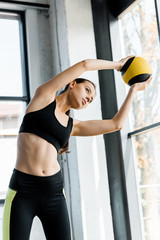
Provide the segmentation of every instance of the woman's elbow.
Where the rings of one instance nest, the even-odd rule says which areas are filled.
[[[117,132],[118,131],[122,130],[123,126],[123,123],[122,123],[118,121],[114,120],[115,124],[115,128]]]
[[[84,70],[87,71],[91,70],[89,68],[89,59],[84,59],[82,62]]]
[[[119,131],[122,130],[123,126],[119,125],[116,125],[115,127],[115,131]]]

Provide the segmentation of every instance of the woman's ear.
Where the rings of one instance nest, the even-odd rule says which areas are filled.
[[[70,83],[70,88],[72,89],[77,83],[75,80]]]

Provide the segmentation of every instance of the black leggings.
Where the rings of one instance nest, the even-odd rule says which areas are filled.
[[[33,219],[36,216],[38,216],[42,223],[46,238],[46,239],[51,240],[71,240],[69,218],[66,203],[65,197],[63,193],[63,177],[60,169],[55,175],[45,177],[30,175],[14,169],[11,178],[5,202],[3,221],[3,240],[29,240],[30,232]]]

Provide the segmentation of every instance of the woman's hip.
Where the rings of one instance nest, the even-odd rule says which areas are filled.
[[[28,195],[50,195],[54,196],[53,195],[63,191],[64,184],[63,177],[61,170],[61,169],[56,173],[50,176],[37,176],[25,173],[20,171],[16,169],[14,169],[10,180],[9,187],[10,189],[15,190],[20,193],[22,193]]]

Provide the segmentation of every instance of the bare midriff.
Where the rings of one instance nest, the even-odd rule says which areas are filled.
[[[55,147],[53,145],[42,138],[34,134],[30,133],[22,132],[24,133],[19,133],[17,139],[17,158],[15,168],[20,171],[30,174],[38,176],[48,176],[52,175],[56,173],[60,170],[60,166],[57,159],[57,151]]]

